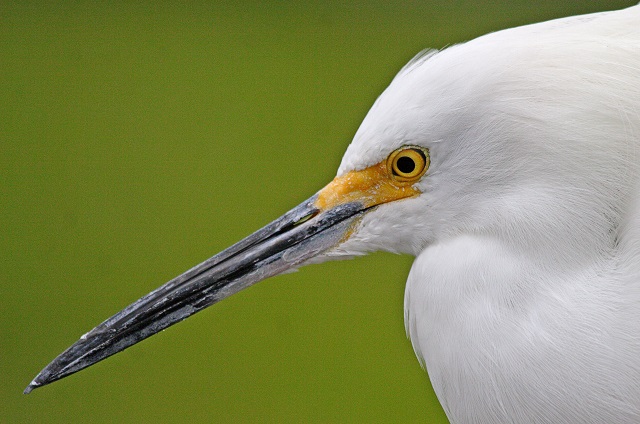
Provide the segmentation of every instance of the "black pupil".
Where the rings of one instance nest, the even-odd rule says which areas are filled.
[[[409,174],[415,170],[416,165],[413,159],[405,156],[398,159],[397,164],[397,168],[401,173],[405,174]]]

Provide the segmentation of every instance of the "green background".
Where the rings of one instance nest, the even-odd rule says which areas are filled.
[[[17,3],[0,2],[0,359],[0,423],[136,422],[423,422],[447,422],[405,335],[403,320],[403,290],[411,258],[384,254],[315,266],[261,283],[146,341],[87,370],[25,396],[21,392],[39,370],[86,331],[152,289],[264,225],[315,192],[333,177],[343,152],[371,104],[403,64],[424,47],[443,47],[495,30],[556,17],[623,7],[634,1],[528,2],[524,1],[384,2],[228,2]]]

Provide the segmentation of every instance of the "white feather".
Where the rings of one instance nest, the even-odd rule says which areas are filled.
[[[431,168],[417,185],[423,194],[416,198],[385,204],[365,216],[357,232],[331,255],[355,255],[377,249],[414,254],[416,258],[408,279],[405,302],[407,330],[451,423],[639,423],[640,415],[640,6],[623,10],[569,18],[494,33],[438,53],[427,51],[407,65],[375,103],[345,154],[338,174],[376,164],[402,145],[417,144],[430,149]]]

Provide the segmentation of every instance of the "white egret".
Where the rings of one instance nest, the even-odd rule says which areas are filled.
[[[305,202],[247,238],[157,289],[99,325],[47,366],[30,384],[26,392],[85,368],[262,279],[307,264],[379,250],[408,253],[416,257],[407,281],[405,304],[407,329],[419,359],[424,365],[451,423],[639,423],[640,411],[640,6],[624,10],[573,17],[497,32],[445,50],[423,52],[404,67],[372,107],[347,150],[334,181]]]

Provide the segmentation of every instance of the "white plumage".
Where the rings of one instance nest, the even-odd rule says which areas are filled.
[[[237,244],[188,271],[109,318],[52,361],[26,388],[25,393],[88,367],[250,285],[303,264],[385,250],[416,255],[405,290],[406,326],[418,357],[426,367],[438,396],[452,424],[544,423],[549,424],[640,424],[640,5],[625,10],[569,18],[497,32],[439,52],[425,51],[409,63],[374,104],[345,154],[336,179],[310,199]]]
[[[384,159],[391,151],[404,145],[418,145],[430,149],[431,168],[418,184],[423,194],[415,198],[386,204],[366,215],[357,233],[338,249],[350,254],[379,249],[416,255],[405,291],[406,326],[417,354],[426,367],[435,390],[452,423],[640,423],[640,6],[623,10],[568,18],[497,32],[437,53],[428,51],[410,62],[377,100],[345,154],[339,173],[365,168]]]

